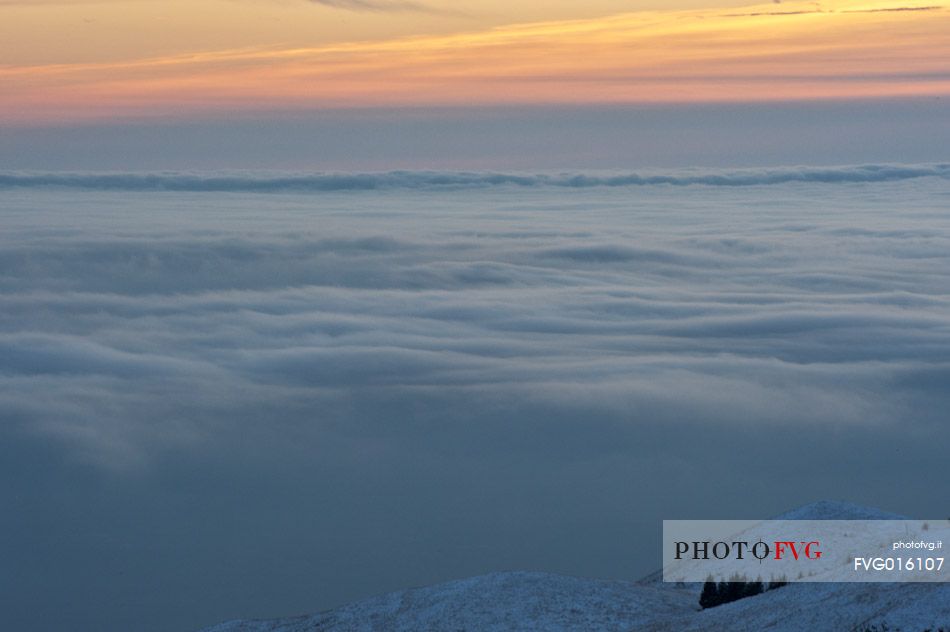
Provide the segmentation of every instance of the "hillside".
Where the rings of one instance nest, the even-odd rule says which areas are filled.
[[[382,630],[392,631],[449,630],[509,631],[586,630],[623,631],[651,626],[658,616],[685,615],[698,609],[693,592],[628,582],[593,580],[538,573],[514,572],[494,574],[450,582],[430,587],[410,589],[368,599],[317,615],[270,621],[236,621],[210,628],[205,632],[288,632]]]
[[[211,627],[202,632],[355,632],[384,630],[396,632],[437,631],[566,631],[570,630],[675,632],[719,630],[734,632],[862,631],[866,629],[896,632],[950,631],[950,584],[795,584],[701,612],[698,606],[698,586],[677,587],[657,581],[655,575],[639,582],[608,581],[526,572],[492,574],[378,596],[315,615],[265,621],[234,621]],[[847,503],[822,501],[783,513],[780,519],[901,519],[899,515]]]

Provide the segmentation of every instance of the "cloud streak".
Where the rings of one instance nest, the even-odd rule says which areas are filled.
[[[422,3],[406,0],[306,0],[312,3],[338,9],[361,12],[376,12],[380,13],[395,12],[410,12],[440,14],[448,12]]]

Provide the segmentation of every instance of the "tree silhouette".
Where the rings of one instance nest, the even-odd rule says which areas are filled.
[[[760,577],[753,581],[746,581],[745,577],[735,573],[727,582],[726,580],[717,583],[711,574],[704,583],[699,602],[702,608],[706,609],[748,597],[754,596],[770,590],[783,586],[788,582],[783,579],[773,580],[766,585]]]
[[[704,584],[699,603],[702,608],[705,609],[713,607],[720,604],[718,587],[712,575],[710,575]]]

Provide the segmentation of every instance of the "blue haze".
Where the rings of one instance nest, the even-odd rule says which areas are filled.
[[[946,162],[950,125],[950,106],[944,98],[935,98],[746,104],[568,107],[391,108],[237,113],[177,120],[127,120],[30,126],[0,125],[0,169],[80,170],[286,169],[365,171],[401,169],[501,170],[722,167],[849,164],[887,162]]]

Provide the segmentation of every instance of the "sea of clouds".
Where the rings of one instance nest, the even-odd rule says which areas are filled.
[[[374,186],[325,186],[277,177],[5,174],[0,179],[0,431],[4,447],[2,498],[14,517],[3,526],[11,575],[2,586],[20,599],[12,617],[28,628],[42,602],[54,602],[42,626],[69,621],[98,626],[139,624],[147,612],[158,629],[186,628],[233,617],[312,611],[379,591],[510,567],[623,578],[653,569],[655,553],[630,541],[655,536],[662,518],[758,518],[819,498],[847,498],[916,516],[935,506],[933,482],[946,480],[946,447],[950,442],[950,187],[946,164],[747,173],[661,174],[656,181],[610,181],[617,175],[509,176],[386,174],[347,177],[377,182]],[[88,598],[77,600],[66,588],[82,582]]]

